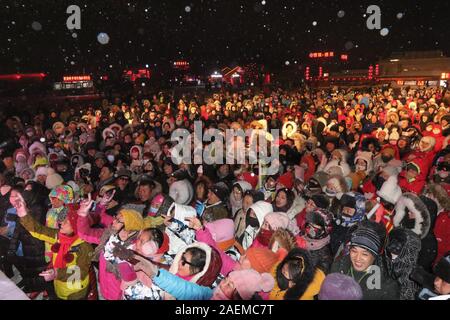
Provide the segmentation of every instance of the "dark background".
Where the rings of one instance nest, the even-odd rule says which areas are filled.
[[[215,0],[125,1],[121,0],[99,1],[60,1],[33,0],[29,1],[0,1],[0,74],[20,72],[43,72],[53,74],[103,73],[148,64],[155,69],[180,59],[190,60],[193,71],[204,74],[225,66],[250,63],[263,64],[275,72],[284,68],[292,68],[306,62],[308,51],[324,51],[349,52],[351,68],[365,68],[370,63],[395,51],[414,50],[442,50],[447,54],[450,50],[450,1],[385,1],[381,0],[363,1],[345,0],[337,1],[267,0],[264,6],[260,1]],[[380,5],[382,12],[382,27],[389,27],[389,34],[383,38],[378,30],[368,30],[363,15],[370,4]],[[71,4],[79,5],[81,9],[81,30],[75,30],[76,39],[66,27],[66,7]],[[110,40],[108,44],[102,46],[96,39],[100,32],[108,33]],[[32,28],[32,22],[38,22],[42,28],[38,32]],[[343,18],[337,17],[340,10],[346,12]],[[397,19],[397,13],[404,13],[403,18]],[[186,12],[185,6],[190,6],[190,12]]]

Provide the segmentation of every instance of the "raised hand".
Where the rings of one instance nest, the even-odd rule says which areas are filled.
[[[139,261],[138,263],[134,265],[134,270],[137,271],[143,271],[147,276],[152,277],[157,273],[158,269],[153,263],[146,259],[138,255],[134,255],[134,257],[133,258]]]
[[[14,206],[16,210],[17,215],[21,218],[26,216],[27,214],[27,207],[25,201],[21,195],[19,193],[18,197],[19,198],[15,201]]]
[[[196,217],[189,217],[184,220],[189,221],[189,228],[193,229],[197,231],[203,228],[203,226],[200,220]]]
[[[49,269],[44,271],[39,274],[40,276],[44,277],[45,281],[48,282],[53,281],[56,277],[56,273],[54,269]]]
[[[100,200],[99,205],[105,207],[110,203],[114,196],[116,192],[116,190],[113,190],[110,194],[106,193]]]
[[[80,206],[78,212],[77,212],[79,216],[84,217],[88,216],[92,205],[94,202],[95,201],[91,199],[91,193],[89,193],[88,196],[88,198],[81,201]]]

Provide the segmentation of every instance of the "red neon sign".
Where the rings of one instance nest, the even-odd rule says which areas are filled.
[[[70,82],[85,81],[89,81],[91,80],[91,76],[89,75],[84,75],[80,76],[64,76],[63,79],[64,82]]]
[[[46,75],[45,73],[32,73],[28,74],[12,74],[0,75],[0,80],[11,80],[30,79],[42,79],[47,76]]]
[[[334,57],[334,52],[313,52],[309,53],[309,58],[330,58]]]
[[[310,67],[306,67],[305,72],[305,78],[306,80],[310,80]]]
[[[342,61],[348,61],[348,55],[344,54],[342,54],[340,58],[341,58]]]

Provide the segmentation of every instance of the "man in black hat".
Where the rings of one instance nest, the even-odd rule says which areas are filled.
[[[114,183],[116,187],[116,192],[114,198],[119,204],[121,204],[133,201],[134,197],[134,189],[135,191],[134,185],[131,181],[131,176],[132,174],[130,170],[124,169],[120,169],[115,173],[114,178],[115,178]]]
[[[212,222],[221,219],[229,218],[229,211],[226,205],[226,202],[230,192],[226,184],[222,182],[219,182],[212,186],[209,191],[205,209],[201,215],[204,222]]]
[[[417,297],[422,300],[450,300],[450,251],[445,256],[441,258],[434,268],[434,275],[428,273],[421,268],[417,268],[411,276],[413,280],[421,284],[423,288]]]

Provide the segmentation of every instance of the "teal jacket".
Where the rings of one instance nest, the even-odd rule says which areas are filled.
[[[163,269],[159,269],[159,271],[157,275],[153,277],[153,283],[172,296],[177,300],[210,300],[213,294],[213,289],[209,288],[210,287],[201,286],[195,283],[187,281]]]

